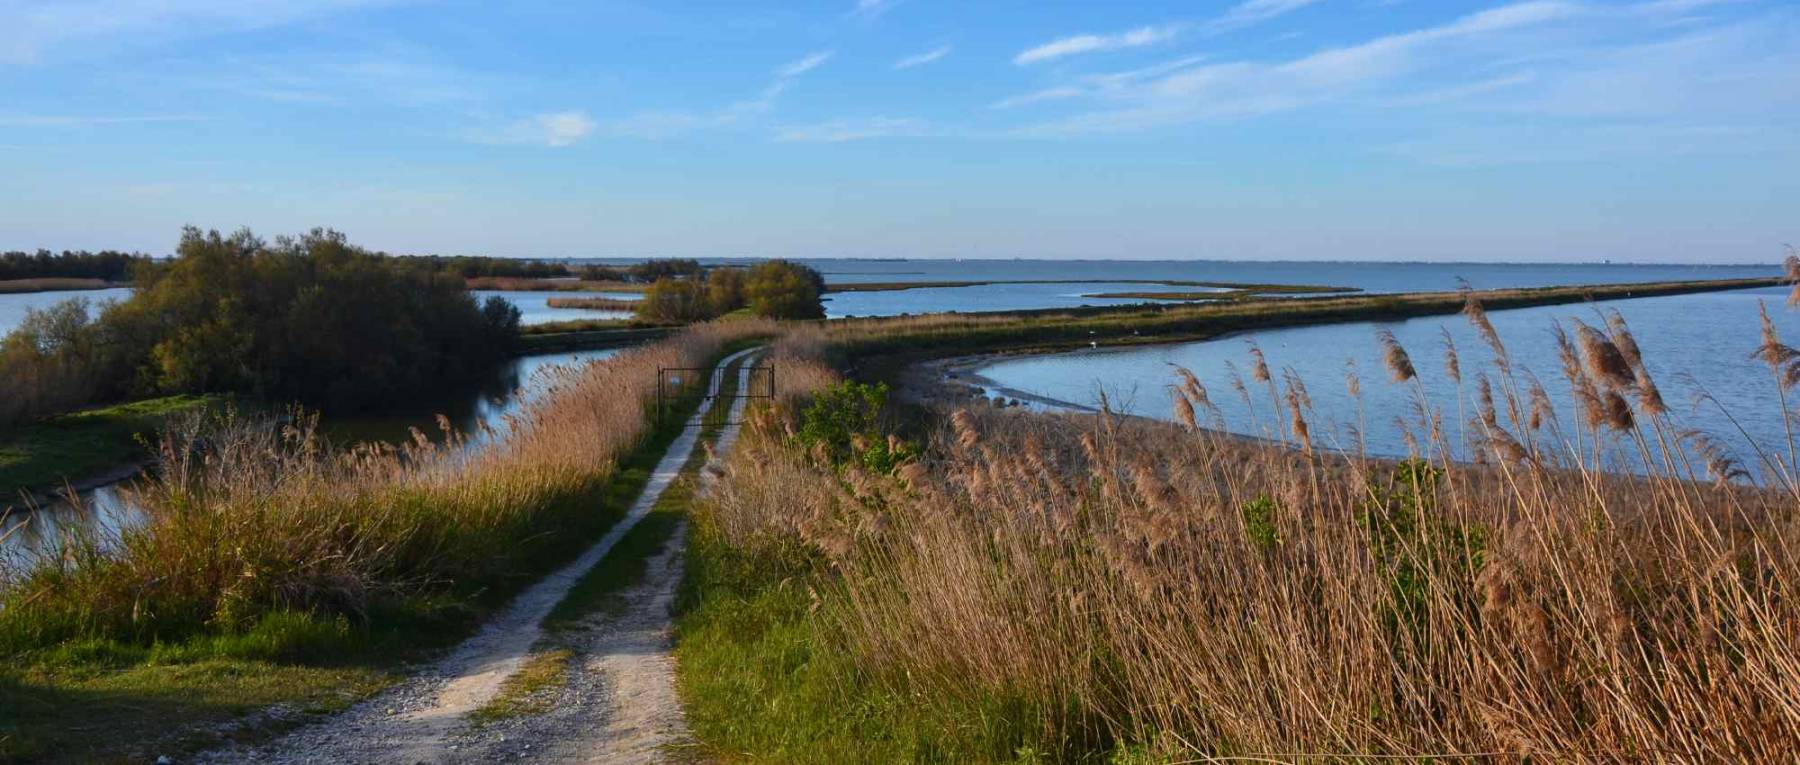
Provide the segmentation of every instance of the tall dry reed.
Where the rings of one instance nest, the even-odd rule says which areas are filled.
[[[1791,762],[1800,760],[1800,500],[1780,472],[1767,487],[1744,484],[1742,467],[1670,420],[1623,321],[1561,337],[1567,380],[1585,407],[1578,422],[1560,421],[1537,380],[1517,374],[1477,305],[1468,313],[1501,361],[1480,374],[1469,434],[1486,448],[1481,464],[1452,462],[1440,413],[1424,412],[1420,454],[1436,458],[1396,462],[1247,441],[1199,426],[1211,400],[1191,375],[1176,386],[1186,427],[1107,415],[1048,415],[976,407],[948,414],[921,458],[889,477],[830,463],[793,445],[793,412],[760,414],[708,505],[707,519],[744,549],[801,545],[823,560],[814,625],[823,643],[907,703],[940,709],[942,720],[1009,700],[1042,745],[1070,758],[1127,742],[1173,758],[1332,761],[1377,756],[1508,762]],[[1647,474],[1626,476],[1598,470],[1602,448],[1638,452]],[[1406,349],[1384,336],[1389,371],[1400,385],[1417,383]],[[1285,413],[1302,422],[1304,389],[1288,380]]]
[[[511,422],[506,434],[474,450],[454,436],[442,445],[418,433],[412,445],[334,449],[322,440],[304,415],[283,424],[241,420],[175,429],[163,443],[162,471],[133,490],[149,519],[112,545],[72,539],[61,556],[41,561],[0,591],[0,652],[46,647],[75,638],[168,639],[244,629],[271,612],[284,611],[368,621],[374,609],[430,603],[465,612],[496,592],[504,592],[587,542],[617,515],[600,501],[616,463],[645,435],[659,367],[702,367],[729,342],[776,332],[772,322],[743,321],[696,326],[660,343],[555,373],[548,390]]]

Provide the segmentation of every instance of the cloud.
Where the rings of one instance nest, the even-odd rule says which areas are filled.
[[[560,148],[574,145],[586,139],[595,131],[597,124],[583,111],[562,111],[543,113],[516,121],[495,132],[474,134],[471,138],[477,142],[501,145],[539,146],[553,148]]]
[[[838,120],[817,124],[783,127],[776,132],[776,140],[786,142],[811,142],[836,143],[883,138],[912,137],[922,137],[930,134],[929,126],[917,119],[877,117],[868,119],[852,120]]]
[[[833,56],[833,51],[818,51],[810,54],[802,58],[786,64],[777,70],[777,76],[781,79],[789,79],[797,77],[822,65]]]
[[[1325,49],[1284,62],[1235,61],[1186,65],[1182,60],[1110,80],[1085,79],[1077,82],[1087,95],[1113,103],[1114,107],[1031,129],[1035,132],[1078,132],[1131,130],[1201,119],[1243,117],[1290,109],[1352,94],[1392,81],[1426,67],[1452,68],[1485,55],[1516,54],[1520,46],[1537,43],[1529,35],[1553,23],[1578,17],[1584,7],[1552,0],[1541,0],[1504,6],[1464,16],[1442,25],[1374,38],[1359,44]]]
[[[947,56],[952,50],[951,46],[945,45],[929,51],[900,59],[893,66],[893,70],[902,70],[933,63]]]
[[[897,5],[902,0],[858,0],[854,9],[851,11],[851,15],[862,18],[871,19],[878,17]]]
[[[1179,28],[1173,25],[1147,26],[1112,35],[1084,34],[1058,39],[1024,51],[1014,57],[1013,62],[1018,65],[1028,65],[1080,54],[1146,46],[1170,40],[1178,34]]]
[[[59,50],[114,50],[121,46],[272,27],[366,6],[391,4],[400,0],[27,0],[0,3],[0,63],[31,64],[47,53]]]
[[[1454,166],[1577,161],[1582,147],[1644,154],[1664,139],[1691,155],[1706,141],[1754,135],[1767,144],[1800,105],[1800,49],[1791,44],[1800,32],[1800,15],[1789,12],[1762,13],[1732,21],[1692,20],[1671,26],[1670,19],[1705,4],[1654,2],[1607,6],[1551,0],[1536,0],[1495,7],[1435,25],[1381,36],[1288,59],[1214,61],[1180,60],[1128,72],[1074,77],[994,104],[1001,108],[1056,102],[1066,110],[1056,118],[1011,129],[1014,136],[1045,137],[1138,131],[1177,125],[1247,119],[1302,109],[1332,110],[1320,119],[1381,113],[1387,156]]]
[[[1218,33],[1257,24],[1305,7],[1315,4],[1320,0],[1246,0],[1207,24],[1207,31]]]
[[[714,110],[641,112],[611,122],[605,129],[611,134],[623,137],[660,140],[699,130],[727,127],[773,111],[777,99],[790,88],[798,78],[822,65],[833,56],[833,51],[818,51],[779,67],[771,80],[755,98],[740,100]]]

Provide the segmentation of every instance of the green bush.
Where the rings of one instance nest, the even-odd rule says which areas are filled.
[[[824,290],[824,280],[816,270],[786,260],[774,260],[760,263],[750,269],[746,277],[744,292],[747,305],[756,315],[778,319],[813,319],[825,317],[821,297]]]
[[[245,230],[227,237],[189,227],[183,233],[176,258],[164,266],[139,271],[135,295],[123,302],[106,305],[95,319],[78,303],[38,314],[0,345],[11,379],[34,381],[78,377],[91,386],[77,402],[56,401],[61,408],[96,399],[187,393],[241,393],[338,410],[357,409],[399,401],[445,383],[475,378],[510,353],[518,338],[519,311],[501,299],[478,305],[459,279],[416,261],[381,256],[351,245],[340,233],[323,230],[269,244]]]
[[[816,395],[802,413],[798,440],[809,449],[822,447],[835,465],[854,463],[873,473],[891,473],[917,452],[913,445],[884,435],[880,422],[890,390],[885,383],[869,384],[845,381]]]

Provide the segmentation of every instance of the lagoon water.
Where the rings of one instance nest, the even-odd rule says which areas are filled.
[[[21,293],[0,293],[0,336],[10,332],[24,321],[28,309],[43,310],[68,299],[81,298],[90,303],[90,311],[94,311],[101,303],[112,300],[122,300],[130,295],[130,288],[108,288],[107,289]]]
[[[886,292],[832,293],[825,307],[829,316],[883,316],[951,311],[991,311],[1109,305],[1146,301],[1090,298],[1089,293],[1127,291],[1200,291],[1196,288],[1120,283],[1115,280],[1173,280],[1337,286],[1379,293],[1457,289],[1463,281],[1478,289],[1564,285],[1758,277],[1778,275],[1776,265],[1703,266],[1699,265],[1316,262],[954,260],[869,261],[865,260],[813,260],[806,263],[820,270],[828,283],[1018,280],[1092,280],[1071,284],[1009,284],[950,289],[928,288]]]
[[[1405,431],[1422,432],[1411,412],[1413,388],[1389,383],[1376,331],[1390,329],[1409,353],[1426,397],[1444,414],[1444,426],[1455,442],[1460,420],[1474,417],[1475,374],[1493,372],[1490,352],[1466,320],[1457,315],[1388,322],[1365,322],[1262,330],[1203,342],[1090,350],[998,361],[977,371],[999,387],[1086,407],[1098,406],[1102,391],[1116,410],[1173,421],[1174,408],[1169,389],[1177,365],[1195,372],[1224,416],[1224,429],[1247,435],[1270,436],[1277,426],[1268,389],[1249,381],[1251,341],[1262,349],[1279,382],[1282,368],[1291,366],[1303,380],[1314,406],[1308,416],[1316,446],[1355,450],[1358,422],[1369,454],[1405,457],[1409,452]],[[1558,320],[1573,334],[1573,319],[1602,326],[1597,310],[1618,310],[1628,322],[1679,428],[1698,428],[1726,442],[1741,461],[1755,470],[1759,448],[1786,457],[1787,445],[1777,394],[1769,369],[1750,357],[1759,344],[1758,301],[1765,302],[1778,329],[1789,342],[1800,341],[1800,311],[1785,308],[1786,288],[1757,289],[1497,311],[1489,314],[1523,380],[1531,373],[1541,380],[1564,424],[1578,418],[1550,331]],[[1464,382],[1460,389],[1446,374],[1442,334],[1447,329],[1460,354]],[[1344,374],[1352,363],[1362,379],[1362,401],[1349,396]],[[1233,388],[1233,365],[1251,387],[1248,403]]]
[[[513,303],[521,310],[521,324],[528,325],[563,321],[592,319],[603,320],[632,318],[632,312],[558,308],[550,307],[546,302],[552,298],[574,298],[593,297],[626,300],[642,299],[638,293],[526,291],[501,291],[477,290],[472,293],[478,301],[484,301],[491,296],[498,296]]]

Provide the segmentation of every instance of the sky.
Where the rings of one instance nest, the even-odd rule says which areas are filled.
[[[184,225],[276,235],[330,226],[362,245],[394,252],[553,257],[830,257],[1772,262],[1800,238],[1800,4],[1767,0],[1231,0],[1207,2],[900,0],[658,2],[322,0],[0,0],[0,249],[116,248],[168,253]]]

